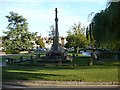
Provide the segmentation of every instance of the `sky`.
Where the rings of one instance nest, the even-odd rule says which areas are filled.
[[[9,15],[9,12],[12,11],[17,13],[27,19],[29,31],[32,32],[38,32],[38,35],[40,35],[43,37],[48,36],[50,30],[50,26],[53,25],[55,25],[55,8],[57,8],[58,12],[58,25],[59,35],[62,36],[67,36],[67,32],[71,26],[75,23],[78,24],[78,22],[81,22],[83,26],[88,27],[86,26],[90,23],[90,19],[88,22],[88,15],[92,12],[94,12],[93,15],[96,13],[100,12],[100,11],[105,9],[106,7],[107,0],[0,0],[0,36],[5,34],[1,33],[8,30],[6,28],[8,24],[8,21],[6,17],[5,16]]]

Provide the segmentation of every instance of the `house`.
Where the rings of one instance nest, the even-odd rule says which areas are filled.
[[[37,40],[40,38],[42,38],[43,42],[44,42],[45,46],[46,49],[50,50],[53,43],[53,40],[49,37],[45,37],[37,36],[36,39]],[[67,43],[66,38],[67,37],[61,37],[60,35],[59,39],[59,43],[63,46]],[[35,41],[31,41],[33,44],[33,48],[37,49],[36,48],[40,46],[36,44]]]

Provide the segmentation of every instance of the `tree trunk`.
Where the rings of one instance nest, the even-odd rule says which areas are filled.
[[[76,50],[76,56],[78,56],[79,52],[79,45]]]

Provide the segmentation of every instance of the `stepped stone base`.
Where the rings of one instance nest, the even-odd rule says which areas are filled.
[[[67,55],[64,55],[66,54],[58,51],[51,51],[45,54],[47,55],[43,57],[42,58],[41,62],[57,62],[61,61],[64,62],[68,62],[72,61],[72,57]]]

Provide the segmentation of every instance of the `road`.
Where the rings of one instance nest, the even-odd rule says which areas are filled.
[[[35,90],[33,89],[38,90],[119,90],[118,86],[116,85],[111,85],[113,86],[107,85],[93,85],[87,86],[89,85],[77,86],[45,86],[33,87],[19,86],[5,85],[3,85],[2,90]]]

